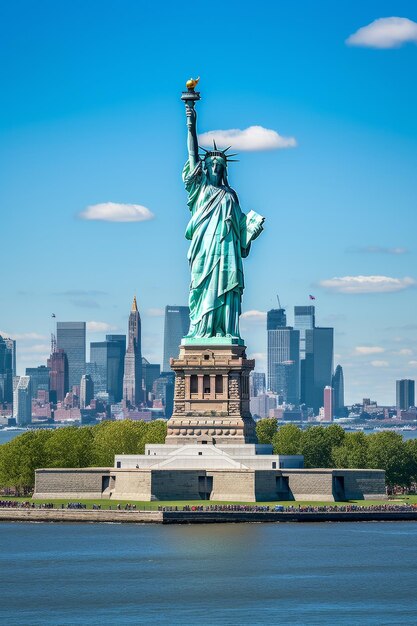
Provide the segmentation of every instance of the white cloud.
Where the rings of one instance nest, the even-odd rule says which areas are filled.
[[[358,346],[356,347],[355,348],[355,352],[362,355],[368,355],[382,353],[385,351],[384,348],[377,346]]]
[[[412,42],[417,43],[417,23],[407,18],[401,17],[387,17],[377,19],[368,25],[361,28],[347,38],[346,43],[351,46],[367,47],[381,49],[397,48],[408,42]]]
[[[261,352],[253,352],[255,353],[251,353],[249,356],[250,359],[254,359],[257,361],[265,361],[266,359],[266,354]]]
[[[164,316],[165,312],[163,308],[150,308],[146,310],[146,314],[150,317],[160,317]]]
[[[134,204],[125,204],[109,202],[89,206],[79,214],[79,217],[86,220],[96,220],[114,222],[134,222],[147,221],[154,218],[154,214],[147,208],[143,206]]]
[[[412,366],[417,366],[417,360],[411,360],[407,363]]]
[[[23,333],[8,333],[0,330],[0,334],[2,337],[9,338],[17,340],[45,340],[49,338],[45,335],[40,334],[35,332]]]
[[[371,365],[376,368],[381,368],[388,367],[389,365],[388,361],[384,360],[373,360],[372,362],[371,360]]]
[[[340,293],[347,293],[351,294],[364,293],[385,293],[401,291],[415,285],[416,281],[412,278],[408,277],[400,278],[394,278],[386,276],[367,276],[360,275],[356,276],[334,277],[330,279],[320,280],[319,285],[324,288]]]
[[[264,322],[266,319],[266,312],[264,312],[257,310],[250,310],[245,312],[241,314],[241,319],[249,321],[253,321]]]
[[[408,249],[403,247],[386,247],[382,246],[368,245],[369,246],[357,247],[352,247],[348,248],[348,252],[362,253],[379,254],[402,255],[408,253]]]
[[[87,330],[92,333],[100,333],[106,332],[113,331],[117,330],[117,327],[111,325],[105,322],[97,321],[88,321],[86,325]]]
[[[414,354],[412,350],[407,348],[403,348],[396,353],[400,355],[405,355],[405,356]]]
[[[294,137],[284,137],[278,134],[276,131],[259,126],[251,126],[245,129],[213,130],[199,135],[199,144],[212,147],[214,139],[218,148],[224,148],[230,145],[234,150],[247,151],[254,151],[271,150],[295,147],[297,144]]]

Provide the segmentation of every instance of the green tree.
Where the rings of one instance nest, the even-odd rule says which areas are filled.
[[[91,465],[104,466],[113,466],[114,462],[114,456],[117,454],[136,454],[140,453],[142,439],[147,428],[147,424],[142,421],[123,420],[115,422],[105,421],[93,428],[92,457],[92,461]]]
[[[293,424],[287,424],[280,427],[273,437],[274,454],[284,454],[291,455],[300,454],[300,449],[302,432],[300,428]]]
[[[304,455],[304,464],[306,468],[323,467],[331,467],[332,463],[332,438],[326,434],[326,428],[322,426],[312,426],[303,431],[302,433],[300,445],[300,453]]]
[[[406,442],[406,447],[407,451],[410,456],[411,460],[411,479],[413,482],[417,482],[417,439],[411,439]]]
[[[68,468],[87,467],[92,465],[92,455],[93,433],[91,427],[84,427],[80,428],[74,427],[64,427],[55,430],[45,445],[46,460],[49,467],[61,467]]]
[[[53,432],[49,430],[40,430],[23,433],[9,442],[0,446],[0,482],[1,486],[14,488],[20,493],[27,493],[33,489],[35,480],[35,469],[47,467],[47,456],[45,450],[47,442],[52,437]]]
[[[167,421],[160,419],[147,423],[139,443],[138,454],[144,454],[145,450],[145,445],[150,443],[157,444],[164,444],[167,433]]]
[[[340,425],[336,424],[332,424],[325,427],[325,434],[329,444],[332,448],[343,444],[346,434],[344,430]]]
[[[384,431],[377,433],[368,435],[368,467],[372,468],[385,470],[386,474],[386,481],[389,486],[409,486],[411,482],[414,468],[413,462],[413,458],[410,447],[406,445],[401,435],[391,431]]]
[[[272,444],[273,437],[277,431],[277,420],[274,418],[265,418],[257,421],[256,426],[256,433],[260,444]]]
[[[336,468],[366,468],[368,465],[368,437],[362,432],[354,432],[352,433],[346,433],[342,445],[333,447],[332,452],[333,462]]]

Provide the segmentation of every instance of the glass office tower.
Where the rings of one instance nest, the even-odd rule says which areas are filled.
[[[277,393],[283,393],[285,401],[289,403],[298,404],[300,396],[300,371],[299,348],[300,332],[290,327],[285,327],[267,331],[268,390]],[[285,368],[276,367],[285,363]],[[281,388],[285,379],[285,390]]]
[[[333,361],[333,328],[318,327],[305,330],[305,385],[303,402],[309,407],[313,408],[316,414],[323,405],[323,399],[324,387],[332,385]]]
[[[33,398],[37,398],[39,389],[40,390],[49,392],[50,384],[50,368],[43,365],[31,368],[26,368],[26,376],[30,376],[32,384],[32,394]]]
[[[57,347],[64,350],[67,356],[68,362],[69,384],[70,391],[74,385],[79,387],[82,375],[85,373],[86,357],[86,322],[57,322]]]
[[[415,407],[415,381],[408,379],[396,380],[396,408],[400,410],[407,410],[411,407]]]
[[[115,335],[106,335],[106,340],[109,344],[108,351],[107,380],[108,386],[108,391],[114,398],[114,402],[119,402],[122,400],[123,392],[124,360],[126,351],[126,335],[122,334]]]
[[[179,350],[179,346],[183,337],[188,333],[190,323],[189,316],[189,306],[175,306],[167,305],[165,309],[164,338],[163,371],[170,371],[170,358],[178,358]]]
[[[311,305],[309,306],[294,306],[294,328],[300,331],[300,358],[301,360],[305,358],[306,348],[305,350],[306,338],[305,331],[309,329],[313,329],[315,326],[315,307]]]

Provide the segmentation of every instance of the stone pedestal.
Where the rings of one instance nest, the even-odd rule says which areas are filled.
[[[254,368],[255,362],[246,358],[245,345],[181,345],[179,359],[171,359],[171,367],[175,374],[174,411],[168,423],[166,444],[180,445],[189,444],[210,444],[215,445],[257,443],[255,424],[249,410],[249,374]]]

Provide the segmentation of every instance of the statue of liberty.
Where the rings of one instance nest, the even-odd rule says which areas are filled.
[[[227,166],[232,154],[227,154],[231,146],[223,150],[218,149],[215,142],[212,150],[201,149],[205,152],[200,155],[197,136],[195,103],[199,98],[199,94],[193,90],[198,80],[191,79],[187,84],[188,92],[184,92],[182,97],[186,106],[188,158],[183,171],[183,178],[188,195],[188,205],[191,215],[185,235],[190,241],[188,256],[191,273],[189,301],[190,315],[190,327],[185,343],[216,343],[219,338],[228,338],[226,342],[243,344],[239,330],[239,321],[244,283],[244,276],[242,259],[248,256],[252,242],[262,231],[264,218],[253,211],[246,215],[241,210],[237,194],[229,185],[227,175]]]

